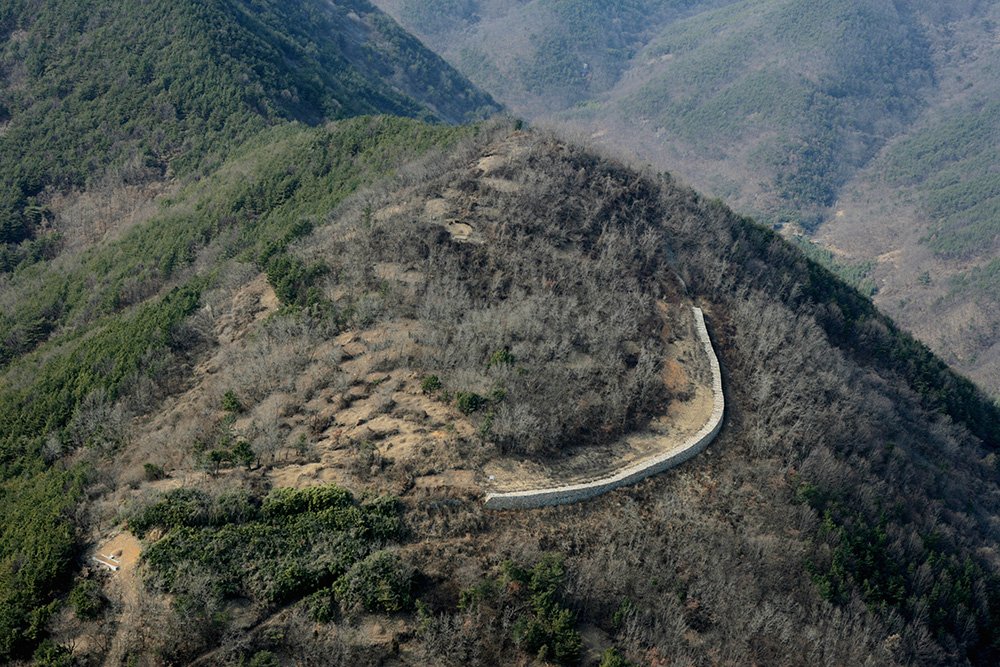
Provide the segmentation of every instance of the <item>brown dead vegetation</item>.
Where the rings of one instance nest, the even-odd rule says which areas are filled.
[[[685,665],[959,664],[972,638],[931,634],[926,618],[868,607],[861,583],[847,579],[842,599],[823,599],[805,563],[829,566],[841,538],[802,497],[803,482],[832,493],[860,521],[884,521],[887,560],[915,564],[907,584],[922,595],[945,580],[919,568],[924,535],[938,535],[952,559],[969,558],[992,577],[998,570],[995,517],[1000,509],[992,455],[958,423],[940,417],[884,360],[869,358],[856,338],[842,343],[833,306],[808,301],[795,256],[777,241],[763,242],[739,219],[669,182],[657,182],[543,135],[494,130],[436,163],[402,171],[396,183],[359,194],[295,252],[331,263],[333,279],[323,288],[347,327],[272,313],[267,286],[247,275],[204,300],[213,308],[182,386],[159,411],[133,424],[132,446],[118,453],[118,475],[89,506],[94,515],[113,516],[120,507],[178,482],[216,492],[240,486],[258,494],[273,486],[335,483],[356,491],[398,494],[407,531],[398,553],[420,572],[415,593],[426,611],[388,616],[356,615],[317,625],[299,603],[263,620],[240,599],[211,608],[230,623],[202,664],[236,664],[264,649],[284,664],[541,665],[512,641],[518,611],[507,591],[475,608],[460,605],[460,592],[497,578],[505,561],[531,568],[548,551],[566,556],[565,602],[585,631],[587,647],[617,646],[634,664]],[[528,511],[486,512],[478,501],[483,473],[503,455],[538,461],[612,447],[658,428],[682,428],[681,408],[698,402],[705,375],[685,328],[685,290],[677,274],[706,307],[726,379],[728,423],[711,449],[682,468],[582,504]],[[497,379],[508,381],[506,397],[493,404],[495,425],[502,405],[553,403],[553,410],[532,415],[557,438],[519,451],[483,430],[484,410],[463,414],[455,405],[455,391],[489,393]],[[127,629],[138,664],[160,664],[158,648],[167,644],[182,655],[188,627],[178,623],[164,598],[150,595],[127,616],[117,607],[107,617]],[[630,373],[656,382],[651,402],[621,413],[608,431],[575,422],[588,412],[567,412],[600,399],[603,386]],[[196,467],[191,445],[199,438],[218,444],[230,435],[247,438],[261,458],[252,468],[222,466],[217,474]],[[426,198],[452,198],[448,208],[484,237],[482,245],[457,239],[439,222],[422,218]],[[578,270],[592,260],[599,284],[622,298],[611,304],[592,299]],[[621,246],[613,238],[617,227],[642,231],[635,219],[655,221],[658,237],[634,234]],[[147,484],[136,474],[146,460],[161,462],[169,478]],[[87,652],[108,664],[125,664],[127,654],[91,643]],[[229,425],[221,397],[232,388],[244,408]],[[516,358],[510,374],[487,366],[500,348]],[[485,172],[518,184],[515,192],[478,182]],[[643,383],[613,385],[619,395],[643,396]],[[166,618],[182,629],[174,638],[155,634]],[[538,380],[520,398],[512,387],[519,376]],[[437,374],[444,387],[424,394],[423,381]],[[615,292],[615,275],[635,291]],[[869,322],[864,335],[888,337]],[[367,205],[373,211],[370,228],[361,224]],[[656,361],[637,373],[643,353]]]

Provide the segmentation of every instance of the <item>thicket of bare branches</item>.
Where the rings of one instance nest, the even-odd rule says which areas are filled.
[[[639,425],[668,400],[658,379],[665,326],[654,305],[682,293],[675,271],[709,313],[709,327],[721,359],[727,396],[726,428],[707,452],[672,472],[583,504],[525,512],[492,513],[454,498],[404,496],[410,559],[425,574],[414,594],[429,605],[427,615],[410,619],[405,651],[365,634],[366,623],[352,618],[317,627],[298,606],[275,618],[267,633],[232,624],[219,636],[209,626],[177,628],[170,641],[219,642],[218,663],[235,664],[264,649],[289,664],[353,664],[398,659],[419,664],[495,664],[528,659],[511,644],[512,610],[501,590],[493,604],[459,610],[457,593],[496,575],[505,559],[529,568],[548,550],[566,554],[565,601],[579,621],[638,665],[860,665],[989,663],[989,620],[998,603],[994,585],[1000,575],[1000,497],[992,451],[925,395],[889,352],[899,334],[877,317],[854,317],[859,310],[783,242],[661,176],[643,175],[540,133],[516,133],[500,124],[447,155],[438,154],[403,169],[396,181],[361,192],[332,214],[328,224],[296,245],[298,257],[330,266],[321,287],[334,312],[321,326],[308,319],[274,318],[227,361],[225,377],[250,403],[292,384],[316,345],[342,327],[363,328],[403,319],[411,325],[417,348],[390,360],[442,377],[447,391],[479,392],[493,412],[488,437],[506,450],[548,454],[581,441],[607,439]],[[867,533],[904,594],[876,590],[873,583],[886,569],[861,569],[850,541]],[[106,402],[97,394],[86,401],[78,422],[80,437],[93,437],[96,423],[116,424]],[[478,161],[488,152],[513,145],[503,163],[484,175]],[[470,225],[469,241],[453,237],[447,229],[448,220]],[[278,442],[280,433],[250,435],[254,443]],[[263,430],[269,422],[264,402],[256,405]],[[960,579],[975,571],[967,591]]]
[[[630,333],[653,341],[652,322],[632,313],[608,327],[614,312],[658,297],[673,269],[710,308],[713,333],[721,352],[729,398],[728,424],[710,459],[693,462],[690,477],[650,483],[653,488],[630,493],[647,509],[615,518],[594,538],[560,538],[557,525],[579,521],[589,534],[605,507],[546,510],[537,521],[538,545],[574,554],[578,613],[612,631],[633,658],[681,664],[789,661],[802,664],[932,664],[988,661],[989,620],[996,604],[987,582],[1000,574],[996,517],[1000,502],[991,453],[963,424],[942,414],[945,407],[917,391],[916,373],[882,350],[900,349],[899,334],[879,318],[865,314],[863,298],[823,284],[830,277],[810,268],[784,242],[668,180],[644,179],[536,136],[525,139],[527,158],[512,161],[505,175],[534,200],[520,204],[482,184],[432,179],[431,196],[449,186],[483,194],[476,204],[511,211],[482,246],[456,243],[432,225],[424,226],[428,253],[408,260],[431,276],[418,315],[430,328],[431,368],[472,371],[512,337],[559,359],[561,350],[624,348]],[[897,583],[909,598],[884,606],[858,575],[844,574],[836,595],[817,587],[844,552],[842,543],[869,529],[882,536],[874,546],[885,560],[900,564]],[[536,388],[533,398],[498,411],[493,432],[503,432],[504,420],[566,428],[558,419],[537,422],[539,397],[559,396],[557,383]],[[597,180],[615,225],[588,225],[588,207],[567,205],[566,192],[577,192]],[[978,567],[967,603],[936,597],[936,590],[957,590],[960,571]],[[629,373],[620,365],[608,374],[573,378],[574,386],[600,391]],[[598,293],[615,294],[611,308],[587,326],[582,324]],[[420,230],[420,210],[372,222],[372,230],[387,228],[394,219]],[[626,596],[636,605],[621,628],[607,627],[614,611]],[[597,331],[601,341],[564,340],[567,331]],[[828,521],[810,493],[822,493],[836,517]],[[482,651],[491,652],[490,622],[482,625]],[[567,247],[580,251],[570,263],[553,262]],[[610,227],[625,226],[621,247],[608,236]],[[601,257],[616,259],[601,273]],[[529,323],[543,323],[534,339]],[[513,275],[527,288],[511,289]],[[531,353],[510,345],[513,355]]]
[[[460,153],[451,161],[427,165],[423,179],[412,171],[402,180],[410,186],[395,191],[369,191],[360,195],[299,250],[308,261],[322,260],[331,267],[327,290],[341,314],[362,327],[395,317],[412,318],[421,324],[417,338],[426,353],[414,363],[440,376],[447,390],[492,396],[489,439],[506,451],[553,454],[570,445],[618,437],[664,407],[669,398],[658,378],[663,347],[660,335],[663,324],[654,302],[676,288],[664,254],[667,240],[656,221],[662,216],[656,196],[656,185],[619,166],[549,140],[531,143],[526,155],[490,172],[490,179],[478,178],[477,156]],[[455,239],[427,209],[433,202],[446,209],[442,214],[472,228],[472,240]],[[490,363],[496,353],[506,354],[503,363]]]

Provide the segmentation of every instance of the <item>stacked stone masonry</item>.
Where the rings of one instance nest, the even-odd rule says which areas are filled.
[[[573,484],[564,486],[506,493],[491,493],[486,495],[484,502],[485,508],[494,509],[525,508],[569,503],[593,497],[614,489],[630,485],[680,464],[704,450],[720,431],[723,422],[724,402],[720,366],[706,328],[703,314],[700,308],[692,307],[698,335],[709,358],[712,374],[713,410],[709,419],[699,431],[681,444],[667,451],[619,471],[607,477],[589,482]]]

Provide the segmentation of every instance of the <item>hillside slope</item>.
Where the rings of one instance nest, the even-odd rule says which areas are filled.
[[[997,188],[989,165],[995,150],[996,5],[992,3],[866,2],[851,0],[805,3],[794,0],[746,0],[742,2],[597,2],[586,0],[537,0],[525,3],[430,3],[423,0],[380,0],[379,4],[470,76],[530,120],[584,133],[615,150],[635,154],[764,223],[821,244],[814,254],[872,293],[879,304],[958,367],[995,393],[1000,389],[996,292],[995,201]]]
[[[312,125],[366,113],[388,113],[438,122],[459,122],[497,111],[495,103],[364,0],[341,3],[111,3],[5,2],[0,13],[0,29],[4,34],[0,87],[0,159],[8,167],[0,177],[0,272],[14,274],[5,292],[9,305],[0,316],[0,362],[31,349],[55,329],[79,295],[50,292],[33,304],[11,298],[51,272],[31,265],[74,253],[154,214],[158,197],[175,192],[180,183],[210,175],[233,150],[269,127],[295,120]],[[143,270],[167,275],[178,256],[194,251],[175,241],[174,258],[164,266],[143,265]],[[121,300],[133,303],[149,295],[149,291]],[[107,302],[103,310],[115,310],[116,302]],[[146,280],[141,271],[131,279]]]
[[[0,4],[0,268],[0,362],[4,369],[0,464],[0,661],[27,656],[37,647],[78,562],[84,519],[79,502],[100,486],[102,464],[123,445],[128,421],[185,380],[167,349],[185,345],[184,321],[195,311],[221,251],[259,255],[263,266],[316,221],[316,207],[330,207],[364,183],[389,173],[405,158],[451,143],[464,131],[445,126],[495,113],[493,101],[367,2],[186,2],[112,3],[6,0]],[[415,117],[440,127],[372,117],[335,124],[368,112]],[[96,452],[96,462],[63,458],[71,450]],[[279,202],[283,215],[269,215]]]
[[[151,219],[133,226],[115,240],[97,244],[88,251],[18,271],[4,284],[7,340],[22,341],[22,349],[8,354],[0,395],[4,405],[0,440],[0,522],[0,607],[0,653],[7,659],[37,644],[44,624],[61,606],[51,597],[66,586],[89,521],[78,503],[89,495],[103,496],[107,490],[104,472],[129,441],[132,419],[151,410],[163,397],[179,390],[187,380],[188,348],[198,340],[198,327],[187,319],[197,311],[203,292],[219,278],[219,262],[244,253],[265,268],[278,266],[288,244],[309,231],[321,215],[363,184],[385,175],[410,156],[452,143],[469,129],[427,125],[395,118],[361,118],[311,130],[296,123],[272,128],[240,148],[212,177],[186,186]],[[205,436],[193,432],[185,445],[190,447]]]
[[[87,336],[72,333],[9,369],[3,397],[73,396],[75,401],[21,459],[3,500],[25,499],[5,527],[7,563],[29,562],[12,525],[38,525],[45,489],[75,487],[80,504],[45,509],[72,513],[81,557],[124,526],[143,539],[141,577],[125,580],[85,569],[51,590],[68,605],[29,613],[53,660],[69,647],[102,664],[189,662],[201,664],[407,664],[596,663],[622,655],[636,664],[994,664],[1000,575],[994,519],[1000,500],[995,471],[999,416],[992,403],[884,317],[864,298],[773,233],[662,176],[645,175],[554,137],[501,124],[462,132],[383,120],[341,124],[338,130],[285,129],[229,163],[214,180],[191,186],[178,206],[209,222],[243,189],[278,192],[286,166],[310,156],[319,175],[368,137],[356,166],[381,164],[388,152],[451,145],[344,199],[320,199],[330,181],[303,179],[285,199],[266,196],[192,264],[183,291],[118,316]],[[727,385],[727,426],[705,454],[637,486],[559,509],[491,512],[481,506],[483,465],[506,454],[543,460],[642,430],[684,391],[684,365],[663,364],[664,331],[681,331],[680,320],[662,319],[654,303],[682,304],[690,297],[706,309]],[[118,331],[150,351],[110,362],[92,356]],[[159,336],[129,333],[146,321],[159,322]],[[178,225],[169,215],[132,234]],[[74,541],[46,534],[71,554]],[[312,225],[295,224],[308,209]]]
[[[0,159],[6,167],[0,181],[0,238],[4,271],[52,254],[57,248],[52,232],[62,233],[65,244],[106,234],[119,207],[130,212],[158,189],[153,186],[169,176],[207,173],[234,147],[270,125],[294,119],[311,124],[369,113],[385,113],[453,123],[487,116],[497,110],[496,104],[366,1],[290,3],[217,0],[210,2],[63,2],[56,0],[3,0],[0,11]],[[74,208],[80,190],[90,193],[94,210]],[[128,200],[112,209],[111,202]]]
[[[658,163],[678,169],[690,180],[730,199],[748,212],[781,222],[814,220],[831,203],[844,182],[886,142],[913,121],[934,85],[933,45],[919,23],[924,16],[913,7],[840,0],[809,4],[795,0],[746,0],[742,2],[594,2],[586,0],[542,0],[485,7],[480,3],[431,10],[423,0],[385,0],[381,5],[426,38],[482,85],[503,95],[514,110],[534,119],[585,128]],[[518,37],[496,40],[499,31]]]

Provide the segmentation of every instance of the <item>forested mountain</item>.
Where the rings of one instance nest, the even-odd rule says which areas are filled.
[[[992,391],[1000,391],[996,279],[996,184],[990,164],[996,150],[996,2],[935,3],[913,0],[903,2],[758,0],[704,2],[645,0],[535,0],[528,2],[428,2],[424,0],[377,0],[379,4],[486,89],[532,121],[587,133],[603,144],[632,153],[789,235],[797,236],[800,246],[875,296],[876,301],[947,358]]]
[[[271,126],[292,120],[311,124],[368,113],[388,113],[440,122],[481,118],[498,110],[491,100],[364,0],[344,3],[216,2],[111,3],[5,2],[0,13],[4,41],[0,59],[0,158],[5,166],[0,179],[0,270],[7,272],[56,255],[62,247],[75,248],[150,214],[149,201],[177,178],[196,178],[212,172],[232,149]],[[67,296],[59,293],[43,306],[0,317],[0,360],[29,349],[59,324]],[[143,270],[170,274],[172,263],[166,267],[145,265]]]
[[[0,289],[0,661],[17,665],[695,665],[996,664],[1000,658],[999,411],[993,401],[880,312],[869,299],[767,227],[689,189],[666,172],[632,166],[515,120],[450,125],[496,107],[369,4],[223,1],[168,3],[10,3],[1,4],[6,260]],[[707,451],[672,471],[583,503],[535,510],[488,511],[481,502],[498,460],[516,471],[620,455],[699,391],[699,365],[685,342],[692,304],[703,307],[725,379],[725,427]],[[591,31],[593,66],[608,91],[620,84],[611,49],[711,11],[737,12],[748,35],[769,23],[738,5],[617,3],[631,17],[614,40]],[[838,142],[874,129],[872,112],[899,124],[925,122],[926,137],[863,145],[880,156],[928,153],[935,124],[911,119],[913,90],[929,84],[914,73],[914,88],[887,90],[876,112],[836,102]],[[929,193],[936,173],[967,174],[963,155],[890,176]],[[978,133],[972,102],[956,98],[941,127]],[[856,28],[891,19],[889,10],[870,10]],[[478,4],[454,5],[471,22]],[[840,264],[840,273],[863,279],[856,265]]]
[[[445,141],[455,130],[371,122],[326,129],[326,123],[370,113],[393,114],[440,125],[480,119],[499,110],[488,97],[368,2],[80,2],[4,0],[0,5],[0,291],[0,362],[5,370],[2,439],[2,543],[0,660],[7,660],[38,644],[41,628],[53,611],[52,592],[64,586],[75,556],[72,511],[93,467],[49,465],[66,446],[97,442],[90,434],[74,440],[65,429],[86,396],[99,407],[119,394],[123,383],[148,382],[164,337],[195,308],[211,262],[203,249],[219,238],[241,239],[230,251],[268,245],[272,254],[310,227],[310,207],[332,205],[363,182],[393,169],[397,160]],[[290,219],[274,220],[263,214],[278,200],[286,204],[295,192],[311,191],[310,202]],[[19,363],[40,345],[43,371],[23,385]],[[280,161],[281,172],[269,172],[267,184],[247,185],[246,173]],[[218,189],[197,198],[199,215],[186,192],[210,175]],[[104,434],[119,433],[113,419],[98,428]],[[407,136],[397,144],[379,139],[400,132]],[[104,239],[115,241],[88,251]]]
[[[166,170],[181,176],[211,170],[236,145],[276,122],[295,119],[310,124],[367,113],[386,113],[454,123],[483,117],[498,110],[491,100],[364,0],[341,2],[80,2],[5,0],[0,7],[0,160],[5,165],[0,186],[0,239],[4,244],[3,271],[50,248],[14,247],[27,239],[40,246],[45,231],[70,226],[69,220],[60,220],[60,195],[85,188],[101,192],[163,180]]]
[[[171,252],[160,236],[181,237],[194,250],[150,297],[79,326],[70,321],[42,347],[11,364],[4,375],[3,650],[6,657],[33,655],[39,664],[288,664],[752,664],[993,664],[997,659],[1000,571],[996,555],[998,411],[994,405],[876,310],[870,301],[771,232],[659,174],[643,174],[550,136],[503,123],[471,128],[437,128],[399,119],[359,119],[312,130],[295,124],[267,131],[236,152],[211,176],[183,188],[160,213],[111,242],[98,243],[65,276],[113,291],[115,270]],[[657,322],[658,304],[693,299],[705,308],[726,379],[727,425],[708,453],[633,488],[567,507],[498,512],[481,508],[482,467],[500,455],[556,460],[568,451],[637,430],[670,399],[667,367],[654,362],[680,321]],[[111,577],[84,563],[124,534],[141,560]],[[426,155],[389,176],[406,155]]]

